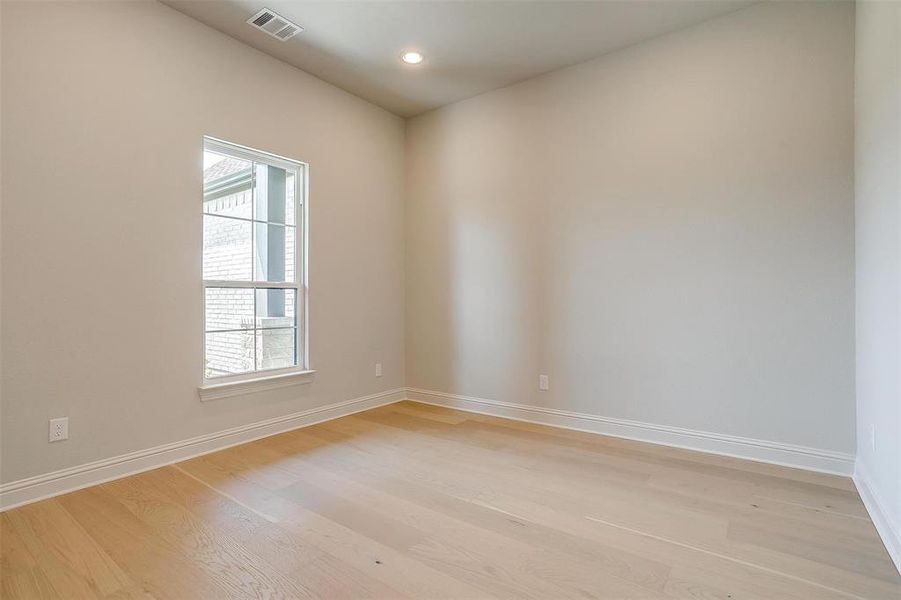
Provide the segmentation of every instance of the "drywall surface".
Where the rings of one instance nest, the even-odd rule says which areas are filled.
[[[407,261],[406,284],[407,384],[411,387],[852,453],[855,446],[853,306],[853,5],[846,3],[766,3],[566,69],[427,113],[407,124]],[[539,374],[549,374],[550,391],[538,391]]]
[[[901,550],[901,218],[901,4],[892,2],[867,2],[856,4],[855,148],[856,225],[856,310],[857,376],[857,469],[880,500],[889,527],[893,529],[897,550]]]
[[[156,2],[2,2],[2,291],[2,482],[6,482],[403,386],[403,248],[404,123],[401,119],[263,54]],[[310,384],[201,403],[196,392],[202,375],[201,214],[202,136],[209,135],[310,163],[310,356],[316,379]],[[48,418],[70,417],[69,441],[47,444]],[[376,361],[383,363],[384,376],[373,376]]]

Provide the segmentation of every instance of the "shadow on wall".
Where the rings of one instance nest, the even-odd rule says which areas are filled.
[[[853,449],[853,251],[851,7],[838,3],[785,3],[758,7],[417,117],[407,125],[407,281],[408,383],[414,388],[848,452]],[[538,391],[538,374],[550,375],[550,391]]]

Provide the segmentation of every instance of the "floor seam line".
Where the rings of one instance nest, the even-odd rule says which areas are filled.
[[[590,516],[585,515],[586,519],[662,542],[668,543],[716,557],[738,564],[781,576],[790,579],[859,600],[868,600],[864,597],[810,580],[747,561],[667,538],[662,537]]]
[[[258,516],[271,523],[279,523],[277,519],[252,507],[230,494],[213,486],[205,481],[185,470],[176,464],[172,464],[171,467],[225,498],[252,512]]]
[[[799,507],[828,514],[835,516],[865,521],[871,521],[868,517],[835,511],[830,509],[823,508],[807,505],[807,504],[774,498],[761,494],[755,494],[759,498],[771,501]]]

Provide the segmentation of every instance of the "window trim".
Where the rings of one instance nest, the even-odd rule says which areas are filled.
[[[313,381],[315,370],[297,370],[293,368],[287,372],[274,373],[275,370],[266,371],[267,375],[263,377],[249,378],[221,383],[212,383],[199,386],[198,391],[201,401],[205,401],[274,389],[309,383]]]
[[[247,161],[262,163],[292,171],[295,175],[294,209],[296,238],[294,252],[294,282],[280,282],[232,280],[205,280],[201,273],[202,331],[201,384],[197,389],[202,401],[206,400],[243,394],[311,382],[315,371],[310,367],[309,348],[309,294],[308,271],[309,183],[309,164],[208,136],[204,136],[202,150],[215,152]],[[295,348],[298,364],[291,367],[273,368],[210,378],[206,377],[206,289],[211,288],[230,288],[248,289],[295,289],[295,311],[296,325]],[[201,216],[205,215],[201,201]],[[203,239],[203,230],[201,226],[201,242]]]

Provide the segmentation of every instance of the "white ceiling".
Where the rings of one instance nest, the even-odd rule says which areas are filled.
[[[161,0],[166,4],[230,36],[402,116],[410,116],[578,62],[748,6],[753,0],[474,1],[340,1],[312,2],[292,0]],[[247,24],[245,20],[265,6],[305,27],[305,31],[282,43]],[[403,65],[398,58],[404,49],[420,50],[426,61],[418,66]]]

